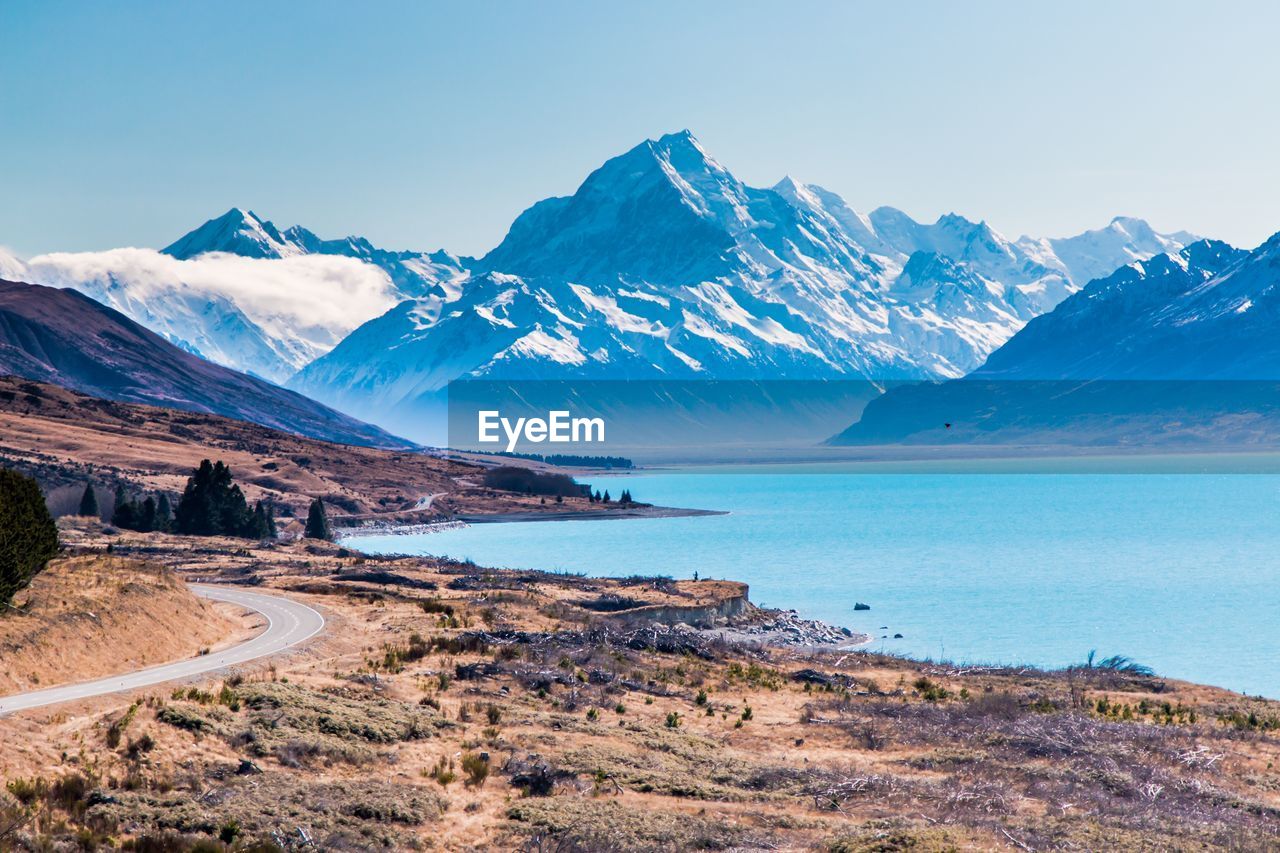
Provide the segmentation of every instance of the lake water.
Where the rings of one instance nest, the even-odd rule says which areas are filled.
[[[754,603],[790,608],[876,637],[869,648],[958,661],[1061,665],[1082,661],[1089,652],[1126,655],[1167,675],[1280,698],[1280,476],[1272,474],[912,474],[798,473],[796,468],[756,468],[747,473],[665,472],[637,476],[584,478],[615,495],[629,487],[637,499],[661,505],[728,510],[729,515],[670,519],[486,524],[419,536],[363,537],[350,543],[369,552],[449,555],[490,566],[567,570],[603,576],[650,574],[733,578],[749,583]],[[871,610],[854,612],[855,601],[868,603]]]

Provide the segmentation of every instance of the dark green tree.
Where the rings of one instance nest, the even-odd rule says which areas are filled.
[[[268,513],[262,502],[258,501],[246,524],[244,535],[248,538],[261,540],[270,538],[274,538],[274,529],[268,519]]]
[[[122,483],[116,489],[111,523],[115,526],[126,529],[138,529],[138,521],[139,507],[136,502],[130,501]]]
[[[138,525],[137,529],[144,532],[149,532],[157,530],[157,503],[154,497],[148,496],[136,510],[136,520]]]
[[[167,493],[162,492],[159,497],[157,505],[154,529],[161,532],[167,532],[172,529],[173,519],[173,514],[170,501]]]
[[[610,502],[611,499],[608,490],[606,490],[603,495],[603,502],[606,503]]]
[[[174,530],[180,534],[208,536],[218,535],[243,536],[251,515],[242,491],[233,483],[230,469],[220,461],[212,464],[208,459],[202,461],[188,481],[175,512]]]
[[[220,525],[219,502],[213,464],[206,458],[200,464],[188,481],[175,511],[175,531],[181,534],[194,535],[215,535]]]
[[[252,513],[243,494],[238,485],[232,484],[226,494],[221,511],[221,522],[220,531],[223,535],[244,536],[252,519]],[[230,473],[228,468],[227,473],[227,482],[230,483]]]
[[[36,481],[9,469],[0,469],[0,604],[8,605],[16,592],[28,585],[34,576],[40,572],[57,553],[58,547],[57,529]]]
[[[323,502],[317,497],[310,506],[305,531],[305,538],[323,539],[327,540],[331,538],[332,534]]]
[[[82,496],[79,508],[78,515],[83,516],[100,517],[100,509],[93,483],[90,482],[86,484],[85,490]]]

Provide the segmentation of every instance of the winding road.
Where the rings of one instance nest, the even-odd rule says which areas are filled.
[[[324,630],[325,620],[321,614],[309,606],[282,596],[205,584],[189,584],[191,591],[198,596],[215,601],[229,602],[259,613],[267,619],[267,628],[252,639],[214,653],[93,680],[0,697],[0,715],[75,700],[146,687],[165,682],[206,674],[276,654],[302,643]]]

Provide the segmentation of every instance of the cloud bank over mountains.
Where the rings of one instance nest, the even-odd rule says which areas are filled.
[[[343,256],[299,255],[277,259],[261,259],[220,252],[206,253],[190,259],[177,259],[153,249],[124,248],[98,252],[44,254],[23,261],[10,254],[0,259],[0,273],[6,279],[73,288],[127,315],[189,352],[279,383],[330,349],[360,324],[391,309],[402,297],[385,271],[369,263]]]

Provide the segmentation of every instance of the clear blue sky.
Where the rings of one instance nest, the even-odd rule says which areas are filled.
[[[786,174],[836,190],[862,211],[887,203],[927,220],[950,210],[987,220],[1004,233],[1058,236],[1102,225],[1114,214],[1143,215],[1161,229],[1186,228],[1252,247],[1280,227],[1279,3],[1126,3],[682,2],[337,3],[6,0],[0,7],[0,117],[0,242],[22,253],[163,244],[233,205],[251,208],[281,225],[302,223],[326,237],[358,232],[387,247],[481,253],[498,242],[515,215],[541,197],[569,194],[595,165],[646,138],[688,126],[720,161],[751,185],[769,185]]]

